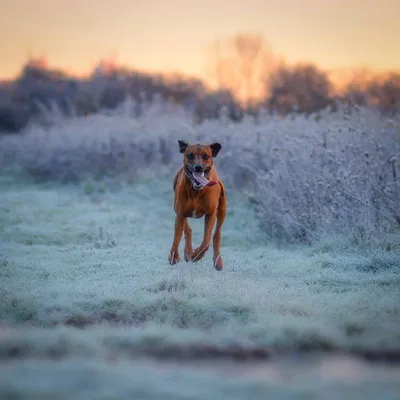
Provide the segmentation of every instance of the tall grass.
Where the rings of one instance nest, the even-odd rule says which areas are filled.
[[[107,178],[133,179],[148,170],[159,175],[172,174],[182,163],[176,140],[181,139],[205,143],[217,140],[223,145],[216,161],[220,174],[228,186],[248,191],[268,239],[280,242],[302,242],[311,243],[328,237],[342,235],[358,244],[369,244],[383,241],[390,235],[400,232],[400,116],[389,119],[370,109],[359,108],[350,110],[343,108],[332,114],[327,110],[309,117],[299,115],[282,118],[261,113],[257,118],[245,117],[241,123],[234,123],[222,113],[219,119],[195,124],[189,115],[162,102],[155,103],[139,117],[135,116],[135,104],[128,100],[116,112],[65,119],[53,111],[47,114],[47,123],[43,125],[31,125],[20,135],[0,138],[0,168],[18,167],[27,177],[39,180],[53,180],[65,182]]]

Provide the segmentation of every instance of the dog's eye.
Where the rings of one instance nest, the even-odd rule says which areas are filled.
[[[205,160],[208,160],[210,157],[206,154],[205,154],[201,157]]]
[[[187,156],[187,157],[189,160],[193,160],[194,158],[194,154],[193,153],[189,153]]]

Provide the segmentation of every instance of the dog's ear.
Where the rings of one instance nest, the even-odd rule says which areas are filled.
[[[212,152],[212,156],[215,157],[216,157],[219,152],[220,151],[222,146],[221,145],[220,143],[216,142],[217,143],[212,143],[209,147],[211,148]]]
[[[178,140],[179,145],[179,149],[180,153],[184,153],[187,147],[188,147],[188,143],[184,141],[180,140]]]

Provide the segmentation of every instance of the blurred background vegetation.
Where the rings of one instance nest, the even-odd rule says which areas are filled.
[[[181,107],[192,115],[195,123],[200,123],[204,120],[219,118],[223,109],[231,120],[238,122],[247,114],[257,116],[260,110],[278,115],[299,114],[308,115],[329,107],[334,113],[339,103],[349,106],[363,106],[375,108],[385,115],[394,115],[400,111],[400,73],[396,71],[376,72],[364,68],[341,71],[324,71],[312,63],[288,64],[273,53],[267,40],[262,35],[242,33],[229,38],[216,40],[210,45],[206,55],[207,83],[200,79],[177,74],[154,74],[127,68],[111,59],[100,61],[95,69],[86,77],[76,77],[64,71],[52,68],[44,57],[32,58],[28,60],[14,80],[0,81],[0,133],[15,133],[21,131],[29,122],[39,120],[44,110],[49,109],[65,116],[78,116],[116,109],[128,97],[134,99],[136,116],[140,116],[146,106],[159,99]]]

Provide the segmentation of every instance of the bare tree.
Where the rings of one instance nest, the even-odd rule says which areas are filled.
[[[271,49],[267,41],[261,35],[241,33],[227,39],[219,39],[215,40],[210,48],[207,59],[208,63],[208,73],[215,87],[218,89],[231,91],[242,103],[249,104],[259,101],[263,97],[265,97],[265,81],[275,65],[275,60]]]

